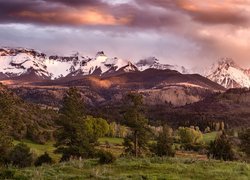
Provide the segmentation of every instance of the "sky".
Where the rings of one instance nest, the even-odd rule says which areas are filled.
[[[77,51],[85,55],[94,56],[97,51],[104,51],[109,57],[118,57],[130,60],[135,62],[147,57],[153,56],[159,59],[163,63],[182,65],[188,68],[204,68],[221,58],[226,57],[232,58],[242,67],[250,67],[250,0],[135,0],[0,0],[0,46],[20,47],[33,48],[49,54],[69,55]]]

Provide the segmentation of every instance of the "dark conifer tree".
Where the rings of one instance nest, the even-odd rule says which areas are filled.
[[[250,128],[249,128],[245,130],[241,133],[240,133],[239,137],[241,141],[240,147],[243,152],[246,153],[247,157],[250,158]]]
[[[142,153],[143,151],[147,149],[148,145],[149,138],[150,132],[148,126],[148,121],[146,117],[144,116],[143,107],[143,100],[141,95],[139,94],[133,93],[129,93],[125,98],[125,103],[126,103],[124,116],[125,124],[130,128],[131,132],[125,139],[124,141],[125,151],[128,153],[130,153],[136,157]]]
[[[156,155],[161,156],[171,156],[171,157],[175,155],[175,152],[173,148],[173,139],[172,137],[170,128],[166,125],[164,125],[162,131],[162,133],[161,131],[156,139],[157,142],[155,147],[155,151]]]
[[[94,152],[94,144],[96,139],[92,137],[89,133],[88,128],[85,123],[86,117],[84,108],[84,104],[80,94],[76,88],[70,88],[67,92],[63,100],[63,105],[59,112],[60,116],[58,122],[58,124],[60,127],[57,132],[57,141],[56,145],[57,149],[56,151],[63,154],[61,161],[66,161],[71,158],[87,157],[91,157]]]
[[[211,157],[215,159],[227,161],[235,160],[234,159],[235,156],[233,150],[232,145],[227,135],[223,132],[220,136],[213,141],[211,141],[208,150],[208,155],[209,159]]]

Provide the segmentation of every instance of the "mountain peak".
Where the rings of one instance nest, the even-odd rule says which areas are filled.
[[[223,58],[218,61],[219,68],[227,68],[228,69],[230,67],[240,68],[235,62],[232,58]]]
[[[237,65],[233,59],[229,58],[222,58],[224,59],[220,59],[217,63],[213,65],[207,77],[211,80],[218,83],[226,88],[235,88],[250,87],[250,74],[248,70],[245,70],[238,65]]]
[[[96,53],[96,57],[101,56],[106,56],[104,52],[105,51],[99,51]]]

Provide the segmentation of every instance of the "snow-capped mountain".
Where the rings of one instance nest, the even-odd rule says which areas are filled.
[[[187,74],[188,72],[188,71],[185,67],[176,65],[162,64],[161,64],[157,58],[153,57],[148,57],[148,58],[140,60],[140,61],[136,63],[136,65],[140,71],[144,71],[144,70],[152,68],[153,69],[158,69],[163,70],[167,69],[179,71],[180,73]]]
[[[1,77],[19,77],[31,73],[36,76],[40,78],[47,79],[57,79],[61,77],[69,76],[84,75],[91,75],[89,74],[102,75],[108,73],[119,71],[129,72],[132,71],[136,71],[137,69],[132,63],[126,60],[115,58],[108,58],[102,51],[97,53],[95,57],[91,58],[82,56],[78,53],[72,55],[67,57],[57,56],[48,56],[32,49],[18,48],[0,48],[0,69]]]
[[[126,60],[121,59],[114,57],[116,58],[109,58],[105,55],[103,51],[101,51],[96,54],[95,58],[91,59],[84,60],[80,65],[80,66],[77,70],[70,74],[68,75],[75,76],[80,74],[81,75],[88,75],[90,74],[101,75],[118,71],[122,71],[127,72],[135,71],[138,69],[134,66],[133,66],[131,62]]]
[[[50,76],[43,61],[45,57],[45,55],[41,53],[37,52],[33,50],[22,49],[20,48],[14,49],[2,48],[4,49],[0,49],[0,72],[4,74],[9,77],[15,76],[19,76],[23,74],[25,74],[31,71],[35,72],[38,76],[43,77],[48,77]]]
[[[207,77],[208,78],[213,81],[225,87],[226,88],[235,88],[250,87],[250,71],[242,68],[237,65],[233,60],[228,58],[223,58],[225,59],[222,59],[217,63],[213,65]]]

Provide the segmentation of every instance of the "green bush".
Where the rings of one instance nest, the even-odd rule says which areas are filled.
[[[223,132],[218,138],[213,141],[211,141],[208,150],[208,155],[209,159],[211,157],[215,159],[227,161],[231,161],[235,159],[235,153],[234,153],[232,145],[227,135]]]
[[[242,151],[246,154],[249,159],[250,157],[250,128],[247,129],[240,133],[239,137],[241,141],[240,147]]]
[[[105,151],[100,151],[99,154],[99,163],[102,164],[110,164],[114,162],[115,162],[116,158],[112,153]]]
[[[37,158],[35,162],[35,166],[41,166],[43,164],[52,164],[53,163],[52,159],[46,151],[45,153]]]
[[[193,151],[200,151],[204,146],[203,135],[199,129],[198,127],[192,127],[192,125],[189,129],[189,127],[179,127],[177,132],[180,144],[181,144],[181,148],[188,151],[192,150]]]
[[[2,169],[1,171],[0,169],[0,179],[13,179],[14,177],[15,172],[11,170],[6,169]]]
[[[33,161],[33,157],[31,151],[30,153],[30,148],[26,145],[22,143],[18,144],[17,144],[10,153],[9,156],[9,160],[12,165],[17,166],[21,168],[27,167],[32,165]]]
[[[161,131],[156,139],[156,143],[154,149],[155,154],[159,156],[168,156],[172,157],[175,156],[175,151],[173,147],[173,139],[172,135],[171,130],[167,125],[163,126],[163,130]]]

